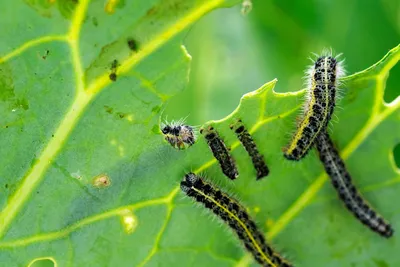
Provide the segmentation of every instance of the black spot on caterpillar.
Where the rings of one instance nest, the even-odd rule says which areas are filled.
[[[211,184],[206,182],[200,177],[192,173],[187,173],[180,185],[182,191],[188,196],[192,198],[197,202],[201,203],[227,224],[236,234],[242,242],[247,250],[252,254],[255,260],[263,266],[278,267],[290,267],[291,265],[272,249],[266,242],[263,233],[259,230],[254,222],[247,213],[245,208],[237,201]]]
[[[118,65],[118,61],[115,59],[114,59],[111,65],[111,72],[109,76],[109,78],[111,81],[115,81],[117,80],[117,76],[116,72]]]
[[[284,156],[290,160],[300,160],[306,155],[312,146],[316,138],[321,132],[325,130],[331,118],[335,105],[336,92],[338,84],[338,80],[344,73],[342,63],[330,55],[323,55],[318,58],[308,72],[309,88],[307,96],[307,100],[304,109],[304,115],[302,121],[299,123],[298,128],[289,144],[284,150]]]
[[[234,160],[231,156],[225,144],[216,131],[211,125],[206,129],[200,129],[200,133],[203,134],[214,156],[218,161],[224,174],[231,179],[236,179],[238,175],[238,171]]]
[[[390,224],[389,224],[371,208],[369,204],[363,199],[358,191],[351,181],[351,177],[346,168],[344,163],[326,131],[324,131],[317,137],[315,144],[319,154],[319,157],[327,173],[330,177],[331,181],[339,196],[349,211],[353,213],[357,219],[374,231],[387,238],[392,236],[394,232]]]
[[[269,174],[269,170],[265,162],[263,155],[259,153],[258,149],[255,143],[250,134],[244,126],[240,118],[237,122],[229,126],[233,130],[234,130],[238,138],[248,153],[252,160],[254,168],[256,169],[257,175],[257,180],[268,175]]]
[[[161,131],[165,137],[165,140],[169,143],[174,147],[180,149],[185,148],[194,144],[196,140],[196,136],[194,132],[194,128],[191,126],[185,125],[183,120],[178,120],[180,121],[173,121],[170,123],[166,122],[161,124]]]
[[[135,52],[139,51],[138,50],[138,45],[137,41],[131,38],[130,37],[127,41],[127,42],[129,49]]]

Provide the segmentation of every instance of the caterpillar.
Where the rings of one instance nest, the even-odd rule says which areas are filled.
[[[248,153],[252,160],[254,168],[256,169],[257,176],[257,180],[261,179],[269,174],[269,169],[266,164],[263,155],[259,152],[257,147],[253,139],[250,134],[244,126],[242,122],[243,121],[239,119],[236,123],[230,125],[230,129],[234,130],[238,138],[245,149]]]
[[[326,131],[325,131],[319,135],[315,143],[320,159],[327,173],[331,179],[332,184],[336,190],[340,198],[344,203],[348,210],[353,213],[355,217],[372,230],[383,236],[388,238],[392,236],[394,231],[390,225],[375,211],[371,207],[362,197],[352,182],[351,176],[347,170],[343,161]]]
[[[161,131],[165,137],[165,140],[172,146],[176,148],[181,149],[191,146],[195,143],[196,139],[196,135],[193,127],[191,126],[185,125],[183,119],[178,121],[173,121],[170,123],[166,122],[161,124]]]
[[[200,133],[204,135],[205,139],[213,154],[219,163],[222,170],[225,175],[229,178],[233,180],[238,177],[238,171],[234,160],[231,156],[223,140],[219,136],[216,130],[211,126],[207,127],[209,128],[204,129],[204,128],[200,129]]]
[[[325,52],[326,55],[321,56],[316,59],[313,65],[307,72],[308,82],[309,81],[307,99],[304,109],[303,117],[298,126],[298,128],[289,144],[284,149],[284,155],[286,159],[298,161],[304,157],[311,148],[317,136],[326,129],[334,110],[336,93],[339,78],[345,74],[342,66],[342,62],[337,60],[337,56],[336,58]]]
[[[188,196],[192,198],[197,202],[202,203],[206,208],[210,210],[231,228],[242,242],[247,250],[251,253],[255,260],[263,266],[278,267],[290,267],[292,265],[275,252],[266,242],[263,234],[257,227],[255,223],[250,217],[243,206],[239,202],[217,188],[213,185],[204,181],[202,178],[193,173],[187,173],[180,185],[181,190]]]

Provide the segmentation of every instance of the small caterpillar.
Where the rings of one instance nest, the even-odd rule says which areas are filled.
[[[337,192],[349,211],[353,213],[357,219],[374,231],[383,236],[388,238],[392,236],[394,232],[390,224],[389,224],[371,208],[369,204],[363,199],[358,191],[351,181],[351,177],[346,168],[344,163],[326,131],[325,131],[319,135],[315,143],[321,162],[322,162],[327,173],[330,177],[333,185]]]
[[[269,170],[265,162],[263,155],[259,153],[258,149],[255,143],[250,134],[244,126],[241,120],[239,119],[236,123],[231,125],[230,128],[235,131],[236,134],[241,143],[244,147],[248,153],[252,160],[254,168],[256,169],[257,175],[257,180],[268,175],[269,174]]]
[[[183,120],[176,121],[178,122],[173,121],[170,123],[166,122],[161,124],[161,130],[165,137],[165,140],[169,143],[174,147],[180,149],[185,148],[194,144],[196,140],[196,136],[194,132],[194,128],[191,126],[185,125]]]
[[[236,200],[209,183],[205,182],[202,178],[192,173],[187,173],[180,185],[181,189],[184,193],[209,209],[229,226],[236,234],[243,243],[245,247],[262,266],[279,267],[288,267],[293,266],[285,260],[279,255],[268,245],[266,243],[263,233],[259,230],[254,222],[247,213],[245,208],[239,204]]]
[[[238,171],[234,160],[231,156],[228,150],[223,141],[219,136],[212,126],[210,126],[206,129],[200,129],[200,133],[203,134],[214,156],[218,161],[223,172],[227,177],[233,180],[237,178],[238,174]]]
[[[335,106],[336,91],[338,86],[338,80],[344,73],[342,62],[338,61],[337,58],[330,55],[322,55],[315,61],[313,66],[307,71],[309,80],[307,100],[304,110],[304,116],[302,120],[299,124],[298,128],[289,144],[284,150],[284,157],[290,160],[300,160],[306,155],[311,148],[316,138],[321,132],[325,130],[329,122]]]

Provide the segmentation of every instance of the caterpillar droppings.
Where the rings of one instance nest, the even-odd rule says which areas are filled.
[[[161,131],[164,135],[165,139],[168,143],[175,148],[179,149],[183,149],[193,145],[196,140],[196,136],[195,132],[194,127],[184,124],[184,120],[180,120],[178,121],[173,121],[170,123],[166,122],[161,124]]]
[[[315,144],[318,151],[319,157],[327,173],[331,179],[332,184],[336,190],[340,198],[344,203],[348,210],[353,213],[355,217],[372,230],[383,236],[388,238],[392,236],[394,231],[391,226],[379,215],[372,208],[362,197],[352,182],[351,177],[345,166],[345,165],[329,136],[327,132],[325,131],[317,137]]]
[[[109,74],[109,78],[111,81],[115,81],[117,80],[117,76],[116,72],[118,67],[118,62],[115,58],[112,62],[111,67],[111,73]]]
[[[130,37],[127,41],[128,46],[131,51],[136,52],[138,51],[138,43],[135,39],[131,38]]]
[[[342,62],[335,57],[331,56],[331,53],[324,53],[325,55],[318,57],[311,68],[307,71],[308,85],[308,91],[306,105],[305,103],[303,117],[291,141],[284,150],[284,156],[288,159],[297,161],[303,158],[311,148],[317,136],[326,129],[334,110],[335,104],[336,93],[339,82],[339,78],[345,74],[342,66]]]
[[[276,267],[290,267],[292,265],[275,252],[266,242],[263,234],[257,227],[255,223],[250,217],[243,206],[239,202],[217,188],[213,185],[204,181],[202,178],[193,173],[187,173],[180,185],[181,189],[184,193],[210,210],[230,227],[234,231],[245,247],[252,255],[257,262],[263,266]]]
[[[204,129],[200,129],[200,133],[204,135],[205,139],[213,154],[219,163],[222,170],[225,175],[229,178],[233,180],[238,177],[238,172],[235,161],[231,156],[223,140],[219,136],[216,130],[211,126],[207,127],[209,128]]]
[[[257,175],[257,180],[261,179],[269,174],[269,169],[266,164],[263,155],[259,152],[257,147],[253,139],[250,134],[245,127],[242,122],[243,121],[239,119],[236,123],[232,124],[230,127],[236,134],[241,143],[245,149],[248,153],[252,160],[254,168],[256,169]]]

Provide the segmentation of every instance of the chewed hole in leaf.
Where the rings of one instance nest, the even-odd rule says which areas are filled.
[[[384,95],[384,102],[389,103],[396,99],[400,94],[400,86],[399,88],[400,80],[400,64],[396,64],[390,71],[388,79],[386,85],[386,87]]]
[[[395,160],[396,167],[400,170],[400,143],[396,145],[393,151],[394,160]]]
[[[30,263],[29,263],[28,267],[57,267],[57,264],[53,258],[47,257],[49,258],[43,258],[35,259]]]

